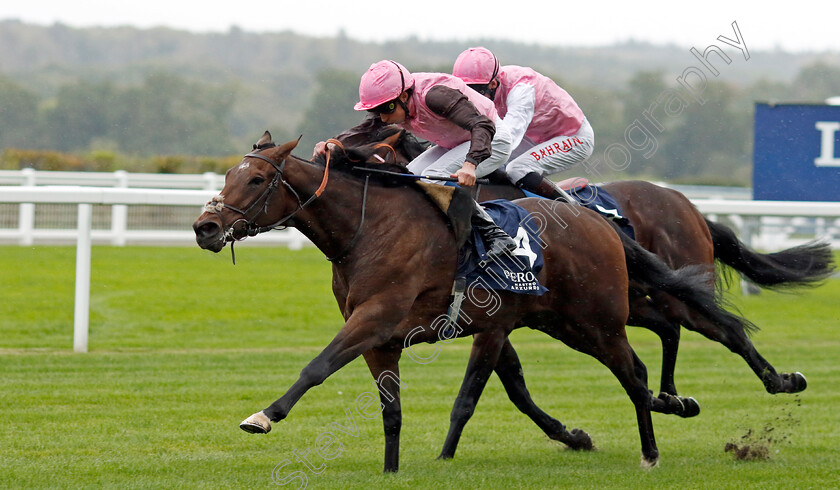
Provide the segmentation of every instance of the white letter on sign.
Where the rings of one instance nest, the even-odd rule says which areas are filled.
[[[821,133],[821,153],[819,158],[815,159],[815,165],[818,167],[840,167],[840,159],[836,158],[834,152],[834,143],[836,131],[840,130],[840,122],[823,121],[819,121],[814,125]]]

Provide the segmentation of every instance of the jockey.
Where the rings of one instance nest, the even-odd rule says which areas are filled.
[[[359,90],[360,100],[353,108],[359,111],[368,111],[379,117],[383,123],[398,125],[412,133],[435,144],[412,161],[408,167],[412,173],[431,176],[456,177],[461,186],[473,186],[477,177],[488,175],[506,162],[512,148],[509,134],[494,123],[499,119],[492,103],[471,89],[459,78],[443,73],[411,73],[400,64],[389,60],[383,60],[372,65],[361,78]],[[487,242],[488,255],[499,255],[515,250],[517,246],[513,239],[497,226],[478,202],[474,202],[471,224]]]
[[[566,170],[585,161],[592,154],[594,147],[594,132],[581,110],[571,96],[549,78],[540,74],[529,68],[512,65],[500,66],[495,56],[485,47],[468,48],[459,55],[454,64],[453,73],[474,89],[494,102],[497,111],[511,135],[513,151],[505,169],[508,177],[516,186],[545,197],[564,200],[563,194],[547,176]]]

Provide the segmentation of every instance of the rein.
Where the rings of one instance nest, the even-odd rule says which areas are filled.
[[[386,143],[378,143],[372,148],[376,149],[383,148],[387,148],[388,152],[393,155],[395,163],[397,160],[397,153],[395,149],[390,145]],[[375,154],[374,157],[383,163],[387,160]]]
[[[327,261],[334,262],[343,258],[352,250],[361,234],[361,231],[365,221],[366,207],[366,201],[370,175],[365,175],[365,183],[363,191],[363,195],[361,209],[361,218],[355,234],[351,240],[340,253],[332,257],[327,257]]]

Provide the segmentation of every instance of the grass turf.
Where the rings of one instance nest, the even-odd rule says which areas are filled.
[[[700,400],[703,412],[693,419],[653,415],[662,464],[652,472],[639,469],[639,442],[632,405],[612,375],[601,364],[539,333],[522,329],[511,336],[521,356],[531,393],[542,408],[570,426],[590,432],[598,450],[585,454],[563,450],[513,407],[497,380],[492,378],[452,462],[435,461],[448,427],[449,411],[460,384],[469,351],[469,338],[444,346],[438,360],[421,366],[405,356],[401,365],[404,386],[400,473],[383,476],[381,418],[363,419],[354,407],[357,395],[375,390],[363,361],[357,360],[305,395],[288,417],[267,436],[248,435],[238,429],[238,421],[279,397],[343,323],[330,293],[330,266],[316,249],[298,251],[242,247],[235,268],[226,254],[214,255],[191,248],[94,247],[91,292],[90,354],[72,354],[74,249],[70,247],[0,247],[0,487],[236,488],[266,487],[301,472],[311,488],[393,487],[398,488],[552,488],[561,487],[820,488],[836,486],[840,446],[840,425],[833,410],[840,400],[838,279],[800,295],[770,293],[734,299],[744,314],[763,329],[753,339],[759,351],[780,371],[801,371],[808,377],[809,389],[798,395],[768,395],[744,362],[720,345],[685,331],[676,374],[679,390]],[[648,367],[652,388],[658,387],[659,340],[647,331],[628,329],[631,342]],[[768,460],[737,461],[723,449],[726,443],[771,438]],[[328,430],[338,437],[335,459],[325,460],[316,455],[316,439]],[[296,458],[307,451],[314,472]],[[331,424],[357,428],[353,436]],[[303,480],[287,481],[293,488]]]

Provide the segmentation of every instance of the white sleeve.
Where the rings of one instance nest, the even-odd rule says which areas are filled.
[[[534,115],[535,105],[535,88],[532,84],[520,83],[513,87],[510,91],[506,100],[507,106],[507,113],[503,119],[512,136],[512,148],[516,148],[521,142],[527,129],[531,122]]]

